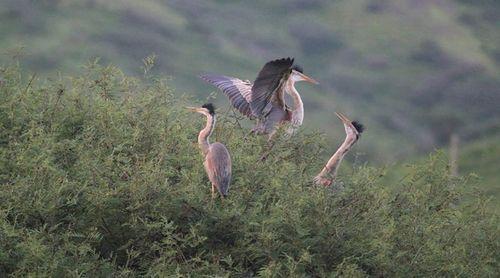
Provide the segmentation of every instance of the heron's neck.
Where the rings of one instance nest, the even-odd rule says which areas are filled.
[[[198,138],[198,142],[201,149],[204,155],[208,154],[209,144],[210,146],[209,140],[209,136],[211,135],[215,125],[216,119],[215,115],[207,115],[207,122],[205,128],[200,131]]]
[[[295,89],[294,82],[290,82],[288,86],[288,91],[292,98],[294,103],[294,107],[292,111],[292,118],[298,120],[300,124],[302,124],[304,116],[304,108],[302,100],[297,90]]]
[[[318,175],[318,177],[326,178],[329,176],[331,177],[330,181],[331,181],[335,180],[338,169],[346,153],[349,151],[356,141],[349,137],[346,137],[346,138],[342,144],[333,155],[322,170]]]

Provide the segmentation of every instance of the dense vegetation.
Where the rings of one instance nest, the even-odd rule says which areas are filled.
[[[169,275],[272,276],[334,276],[343,277],[384,276],[445,276],[492,277],[499,273],[499,218],[486,209],[488,200],[473,189],[478,185],[473,177],[452,178],[448,174],[446,159],[436,154],[421,164],[409,166],[409,175],[389,185],[383,177],[387,170],[360,165],[341,169],[338,183],[332,188],[313,187],[310,180],[325,162],[325,140],[321,134],[303,131],[289,140],[279,137],[271,154],[265,162],[256,162],[267,145],[263,138],[248,136],[239,126],[239,119],[221,112],[213,140],[224,142],[232,153],[234,178],[228,199],[211,201],[208,183],[196,143],[197,133],[204,123],[202,116],[184,111],[183,106],[194,101],[174,97],[165,80],[147,76],[143,79],[127,77],[117,68],[90,63],[82,75],[51,80],[22,75],[17,66],[0,68],[2,79],[0,83],[0,276],[104,277],[115,276],[129,277],[139,275],[162,277]]]

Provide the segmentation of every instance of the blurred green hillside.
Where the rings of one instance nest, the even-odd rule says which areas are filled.
[[[176,94],[195,95],[200,101],[210,97],[215,89],[199,80],[196,75],[203,72],[220,73],[252,80],[264,62],[274,58],[292,56],[305,68],[306,73],[320,81],[320,86],[298,85],[305,102],[306,115],[304,127],[327,132],[332,151],[343,135],[333,111],[339,110],[366,123],[368,131],[358,146],[360,159],[383,163],[404,159],[446,146],[451,133],[460,134],[463,148],[463,169],[485,173],[492,184],[499,184],[499,177],[492,171],[484,171],[472,165],[500,164],[500,152],[489,152],[480,158],[467,150],[481,145],[486,149],[498,150],[500,139],[500,2],[493,0],[335,0],[214,1],[178,0],[165,1],[159,0],[78,0],[4,0],[0,5],[1,23],[0,28],[2,60],[8,59],[23,45],[23,67],[41,75],[56,76],[56,72],[81,72],[80,64],[94,57],[100,57],[103,63],[117,64],[129,73],[142,75],[141,59],[156,54],[154,73],[172,77],[168,84],[176,88]],[[218,105],[227,107],[227,99],[216,93]]]

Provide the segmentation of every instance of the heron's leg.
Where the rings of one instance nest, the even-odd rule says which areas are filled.
[[[268,147],[264,154],[261,156],[260,161],[265,161],[270,154],[275,144],[275,142],[273,141],[268,141]]]
[[[269,133],[267,143],[268,147],[264,154],[261,156],[260,161],[263,161],[267,159],[267,158],[270,154],[275,144],[275,140],[274,142],[273,139],[276,134],[278,130],[279,129],[275,128]]]
[[[289,126],[286,131],[285,138],[288,139],[295,134],[295,133],[297,129],[297,128],[293,126]]]
[[[215,188],[214,184],[212,182],[212,190],[211,188],[212,192],[212,199],[215,199],[216,195]]]
[[[273,142],[273,139],[276,134],[278,130],[279,129],[275,127],[268,135],[268,144],[272,146],[273,144],[274,146]]]
[[[257,135],[264,134],[265,132],[265,127],[261,121],[262,120],[257,120],[257,122],[254,126],[249,133],[250,134]]]
[[[255,129],[253,129],[249,131],[244,137],[244,138],[245,143],[250,135],[254,135],[256,133]]]

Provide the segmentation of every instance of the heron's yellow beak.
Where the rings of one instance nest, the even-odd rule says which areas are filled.
[[[298,72],[298,73],[303,80],[307,82],[309,82],[315,84],[319,84],[319,82],[318,82],[312,78],[302,73]]]
[[[351,124],[351,121],[344,115],[340,113],[336,112],[335,113],[340,120],[345,124]]]
[[[199,108],[195,107],[184,107],[187,109],[194,112],[197,112]]]

